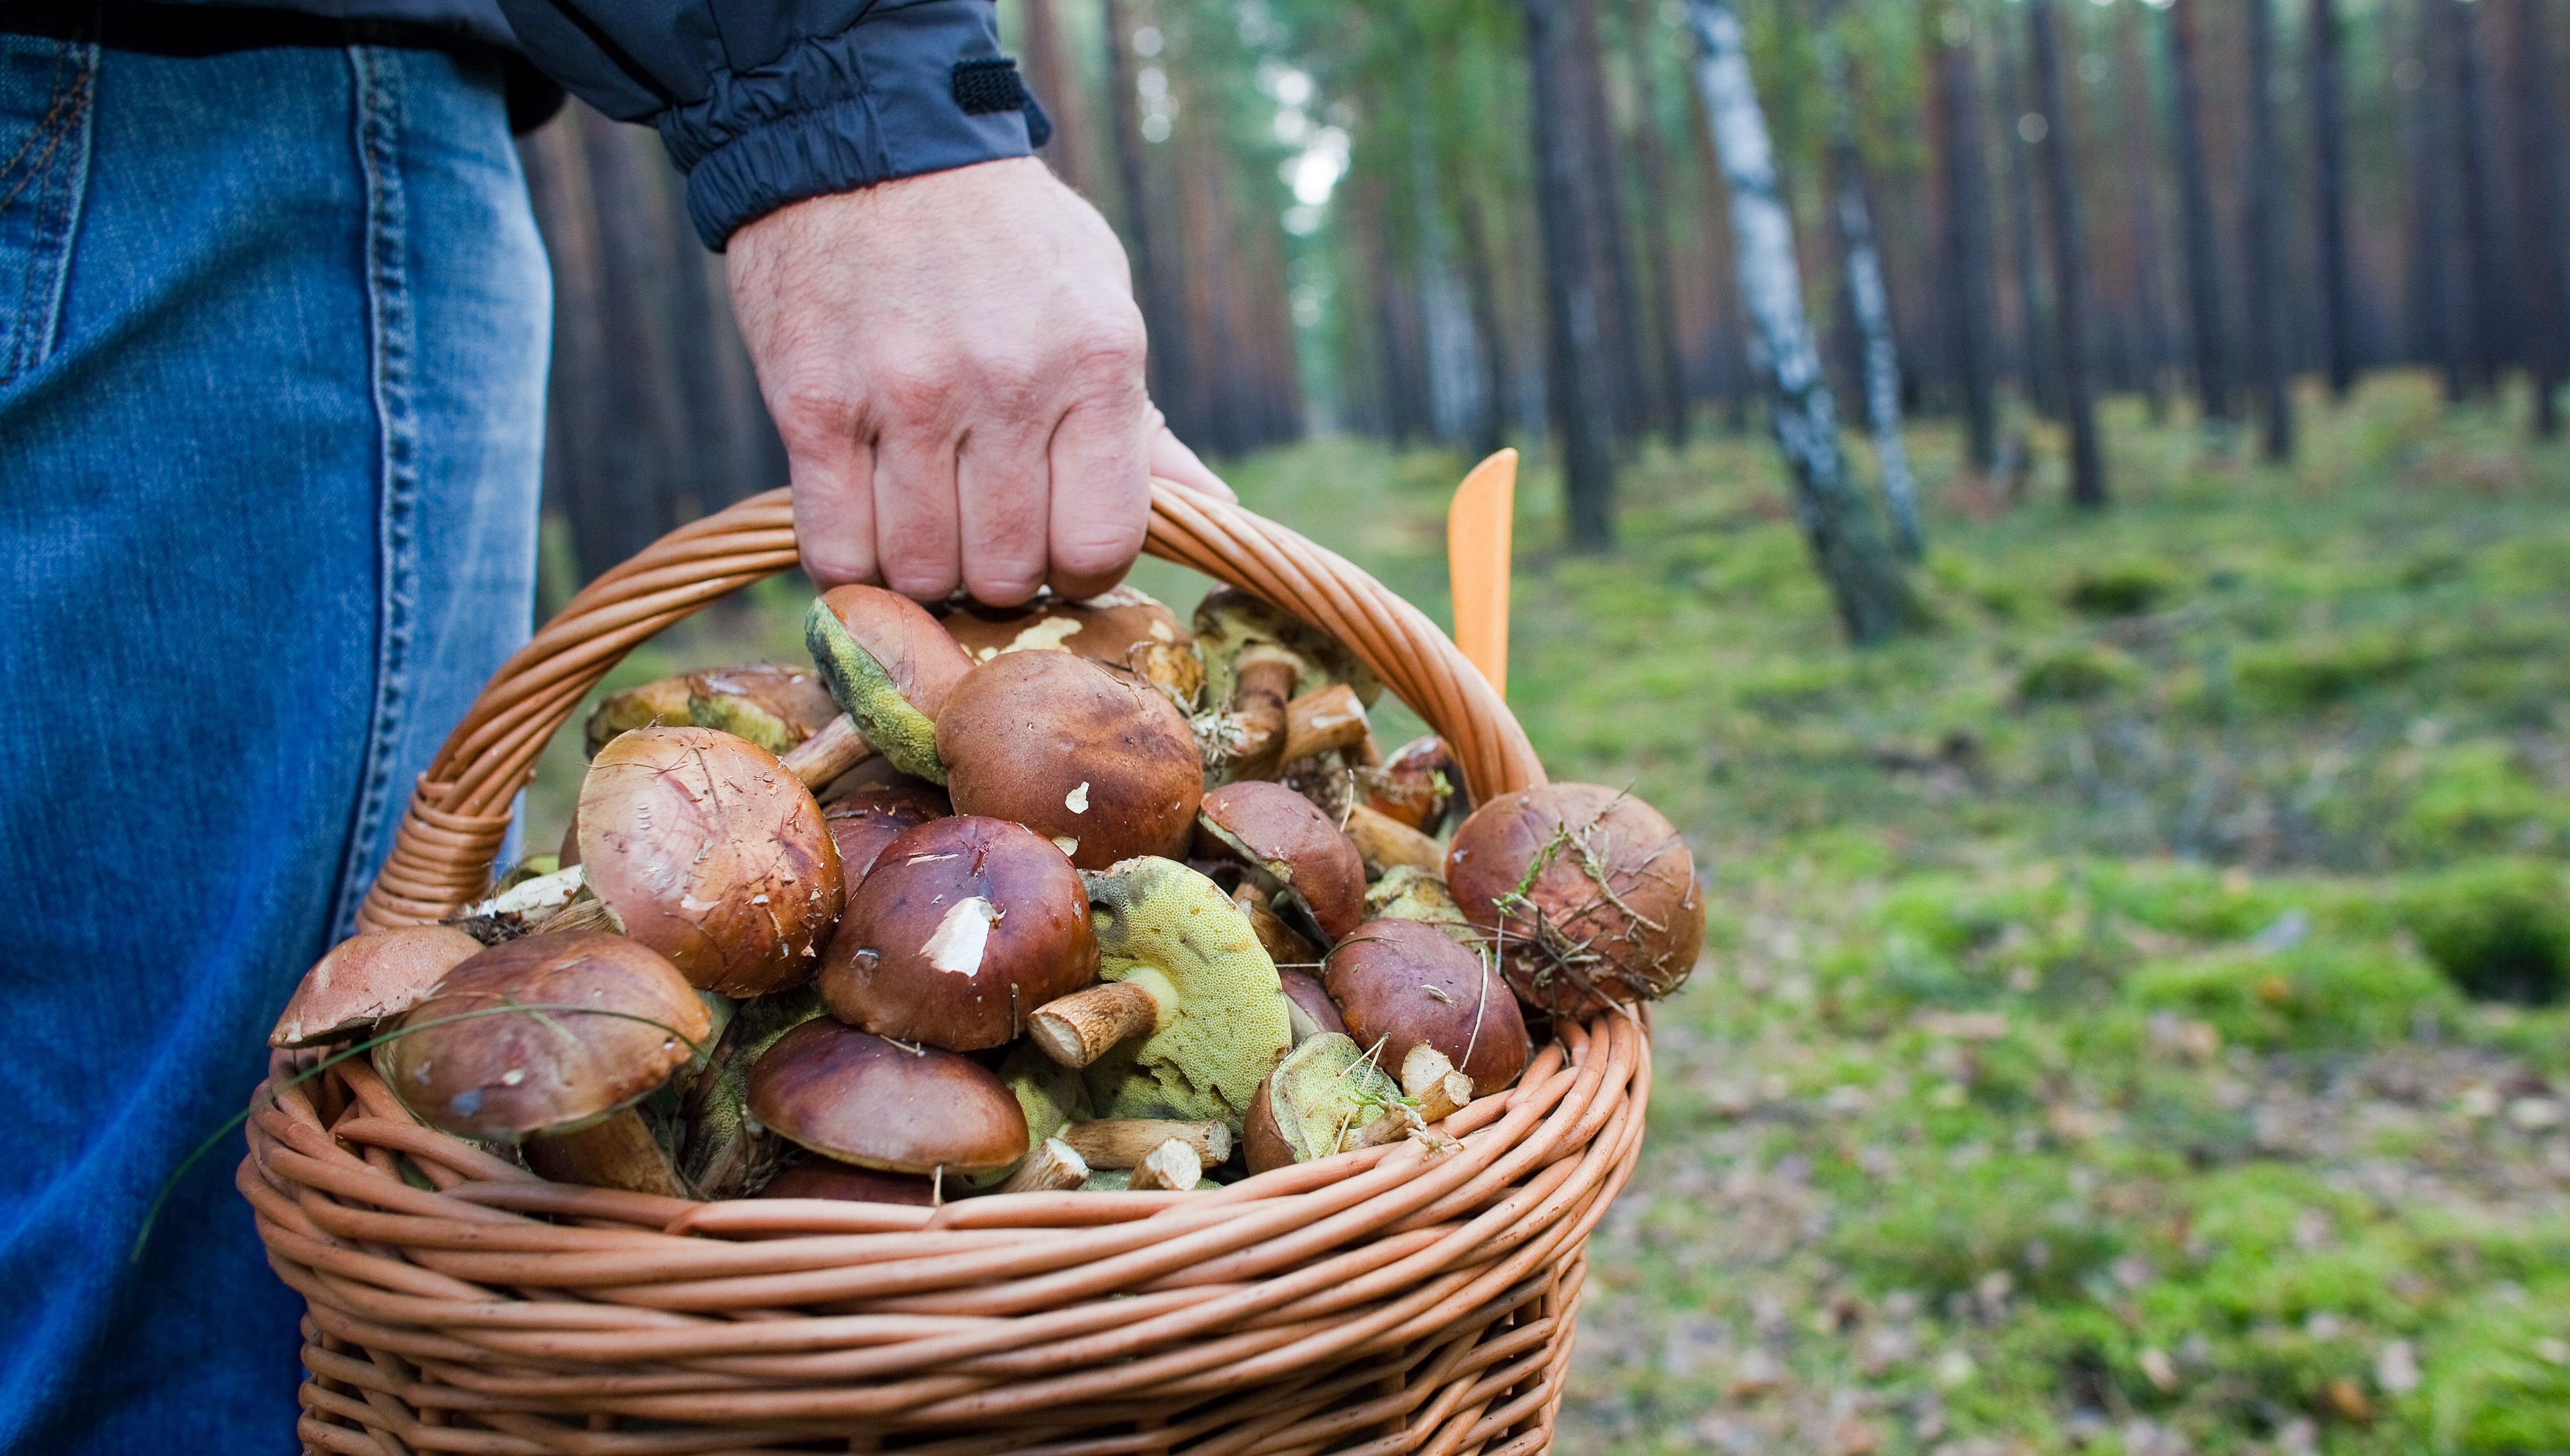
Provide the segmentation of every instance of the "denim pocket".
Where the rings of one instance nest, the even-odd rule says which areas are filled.
[[[99,47],[93,43],[0,35],[0,386],[11,384],[51,355],[59,325],[65,280],[87,180],[91,126],[99,69]]]

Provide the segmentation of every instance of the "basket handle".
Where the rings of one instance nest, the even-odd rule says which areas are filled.
[[[790,492],[778,488],[679,529],[590,583],[497,671],[419,781],[388,858],[358,914],[361,929],[437,920],[481,894],[510,822],[510,809],[545,745],[597,683],[635,646],[719,598],[797,563]],[[1542,783],[1546,777],[1520,726],[1488,683],[1437,624],[1359,567],[1292,531],[1247,510],[1154,478],[1146,551],[1250,591],[1339,639],[1448,741],[1477,799]]]

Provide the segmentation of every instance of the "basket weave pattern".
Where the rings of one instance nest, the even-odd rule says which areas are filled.
[[[1115,1453],[1530,1453],[1548,1449],[1569,1352],[1588,1233],[1633,1169],[1651,1061],[1643,1022],[1610,1015],[1556,1026],[1514,1089],[1471,1104],[1443,1125],[1452,1148],[1404,1142],[1283,1169],[1206,1193],[997,1195],[930,1209],[789,1200],[707,1204],[555,1184],[416,1123],[359,1059],[286,1087],[318,1054],[278,1053],[253,1114],[238,1176],[277,1274],[307,1298],[300,1435],[309,1450],[379,1456],[442,1452],[679,1456],[696,1452],[829,1451]],[[706,603],[795,561],[789,502],[776,491],[681,530],[591,585],[499,672],[424,778],[360,920],[376,927],[435,919],[479,893],[541,746],[626,650]],[[1345,560],[1250,513],[1155,484],[1148,550],[1256,592],[1339,637],[1448,739],[1479,798],[1542,781],[1542,770],[1509,713],[1434,623]]]

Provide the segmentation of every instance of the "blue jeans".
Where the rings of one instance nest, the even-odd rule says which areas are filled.
[[[293,1452],[299,1304],[268,1271],[232,1176],[243,1145],[232,1133],[173,1184],[184,1157],[246,1103],[272,1017],[304,967],[348,921],[422,767],[485,677],[529,631],[550,282],[504,116],[497,62],[383,47],[280,48],[183,60],[0,35],[0,1450],[55,1453]],[[170,1196],[138,1256],[137,1233],[165,1184]]]

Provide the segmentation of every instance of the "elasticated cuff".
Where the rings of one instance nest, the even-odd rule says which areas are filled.
[[[1032,109],[967,112],[966,103],[989,93],[987,82],[959,86],[958,65],[1002,60],[991,0],[921,0],[907,5],[879,5],[863,21],[836,36],[798,42],[769,67],[717,75],[705,101],[661,112],[657,125],[672,159],[687,174],[686,198],[691,221],[707,245],[720,250],[733,230],[772,209],[803,198],[998,159],[1029,156]]]

